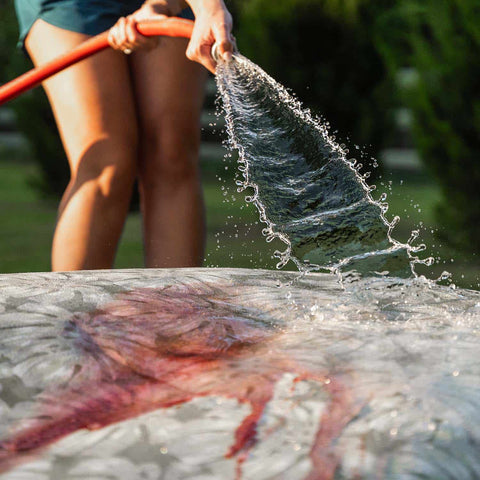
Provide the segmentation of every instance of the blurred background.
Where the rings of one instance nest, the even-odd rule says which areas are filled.
[[[369,182],[377,185],[376,198],[386,191],[390,207],[387,217],[400,216],[401,220],[392,236],[405,242],[415,228],[420,231],[420,241],[428,246],[422,255],[435,257],[434,267],[417,269],[430,278],[437,278],[445,270],[452,272],[455,285],[480,289],[480,8],[477,0],[382,0],[226,0],[233,15],[239,50],[293,92],[311,110],[329,122],[337,141],[347,145],[351,156],[364,165],[363,170],[372,172]],[[48,104],[42,90],[38,88],[0,108],[0,272],[49,271],[50,245],[55,222],[57,204],[68,180],[67,165]],[[274,268],[272,253],[278,246],[265,243],[254,207],[245,203],[234,184],[236,169],[234,156],[227,155],[222,145],[224,120],[215,116],[215,82],[210,78],[202,124],[203,141],[201,159],[208,220],[207,266]],[[12,1],[0,0],[0,84],[14,78],[32,66],[16,47],[18,31]],[[134,199],[119,250],[116,268],[143,266],[139,212]]]

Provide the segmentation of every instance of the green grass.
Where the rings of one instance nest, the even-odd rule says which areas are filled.
[[[35,166],[21,163],[0,162],[0,169],[0,272],[35,271],[44,271],[49,269],[50,246],[56,215],[54,206],[38,200],[36,192],[29,186],[28,181],[36,172]]]
[[[42,200],[30,184],[33,177],[38,174],[35,166],[28,163],[2,160],[0,164],[0,223],[2,230],[0,237],[0,272],[46,271],[50,269],[50,245],[56,218],[56,206],[52,201]],[[260,268],[275,268],[276,261],[272,256],[273,251],[282,247],[281,242],[268,244],[261,233],[262,228],[254,207],[244,202],[242,193],[237,193],[231,174],[220,180],[218,172],[205,174],[204,187],[207,211],[207,235],[206,266]],[[444,269],[453,272],[456,285],[479,289],[480,260],[476,255],[459,252],[441,244],[436,236],[442,231],[435,226],[434,207],[441,194],[438,188],[426,175],[407,173],[384,175],[383,186],[379,184],[378,197],[383,188],[388,191],[390,208],[387,217],[391,218],[399,214],[402,219],[392,235],[400,241],[407,241],[413,228],[421,228],[420,240],[430,246],[422,256],[430,255],[442,259],[431,269],[420,268],[417,270],[431,278],[438,277]],[[143,263],[141,233],[141,221],[138,213],[131,213],[128,218],[117,256],[116,268],[142,267]],[[389,182],[393,184],[389,192]],[[219,168],[225,168],[223,163]]]
[[[0,224],[2,231],[0,238],[0,273],[6,273],[28,271],[48,271],[50,267],[50,247],[56,220],[56,204],[50,200],[42,199],[31,185],[32,179],[39,174],[35,166],[24,162],[13,162],[2,160],[0,164]],[[204,182],[207,217],[207,244],[205,266],[275,268],[275,262],[272,258],[272,245],[265,242],[261,234],[261,226],[253,207],[243,202],[243,197],[237,194],[234,202],[231,192],[224,196],[219,180],[210,178]],[[140,214],[131,212],[127,220],[118,252],[115,267],[120,268],[131,268],[143,266],[143,261]]]

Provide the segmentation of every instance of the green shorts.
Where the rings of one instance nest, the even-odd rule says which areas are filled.
[[[129,15],[141,7],[145,0],[15,0],[15,7],[20,28],[19,46],[23,48],[25,39],[34,22],[39,18],[52,25],[68,30],[93,36],[103,32],[113,26],[120,17]],[[185,8],[178,16],[183,18],[194,19],[193,13],[190,8]]]

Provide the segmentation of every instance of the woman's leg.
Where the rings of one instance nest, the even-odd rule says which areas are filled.
[[[137,142],[137,123],[126,55],[109,49],[75,65],[46,81],[44,86],[53,109],[71,169],[71,179],[60,205],[58,219],[52,247],[52,267],[53,271],[104,268],[111,268],[128,209],[133,182],[136,174]],[[35,64],[41,64],[71,49],[86,40],[88,36],[58,28],[38,19],[27,36],[26,47]]]
[[[185,56],[187,42],[183,39],[162,38],[158,47],[150,51],[136,51],[132,56],[132,68],[139,123],[140,154],[139,167],[139,181],[144,227],[145,257],[147,267],[175,267],[198,266],[203,262],[205,229],[204,222],[204,208],[198,161],[200,138],[200,117],[203,101],[206,72],[200,65],[190,61]]]

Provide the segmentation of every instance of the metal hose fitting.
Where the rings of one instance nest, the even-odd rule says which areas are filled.
[[[211,52],[211,56],[216,63],[218,63],[221,57],[220,56],[219,47],[219,43],[215,43],[212,45]]]
[[[219,61],[222,57],[219,50],[220,44],[217,42],[212,45],[211,52],[211,57],[217,64]],[[235,54],[238,53],[238,49],[237,49],[235,37],[232,36],[233,48],[233,52],[231,53]]]

